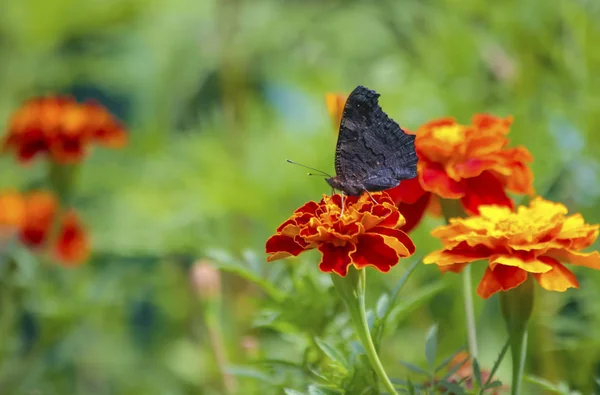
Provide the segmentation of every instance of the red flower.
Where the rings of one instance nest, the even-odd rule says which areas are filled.
[[[94,142],[114,148],[123,147],[126,143],[127,137],[121,124],[103,107],[98,104],[90,102],[82,104],[77,103],[74,99],[66,97],[46,97],[32,99],[27,102],[18,110],[14,113],[10,121],[8,133],[4,140],[3,149],[15,151],[19,160],[24,163],[29,161],[39,154],[47,154],[55,161],[59,163],[76,163],[82,160],[88,150],[88,146]]]
[[[44,191],[35,191],[28,194],[22,194],[12,191],[0,194],[0,228],[7,227],[13,229],[17,232],[22,243],[26,246],[36,251],[45,247],[51,238],[52,229],[58,214],[59,207],[57,199],[51,193]],[[89,238],[75,211],[71,210],[61,216],[53,248],[54,254],[58,261],[65,266],[73,266],[84,262],[90,254],[90,247]]]
[[[360,269],[370,265],[382,272],[387,272],[403,257],[408,257],[414,253],[415,247],[408,235],[399,229],[406,222],[388,195],[384,193],[371,194],[377,203],[376,205],[367,194],[357,197],[344,197],[344,215],[340,216],[342,208],[340,195],[326,196],[318,203],[311,201],[296,210],[290,218],[277,228],[277,233],[266,242],[267,261],[271,261],[297,255],[306,250],[317,248],[323,256],[318,268],[324,272],[333,272],[345,277],[350,264]]]
[[[532,182],[534,176],[526,164],[533,160],[529,152],[525,147],[507,148],[508,141],[506,135],[512,122],[512,118],[501,119],[490,115],[481,114],[473,116],[472,125],[461,125],[451,118],[445,118],[427,123],[417,130],[415,144],[419,158],[418,171],[418,181],[404,181],[398,186],[388,191],[398,204],[408,221],[403,230],[409,231],[417,225],[428,206],[439,204],[437,198],[452,199],[460,199],[463,207],[468,214],[478,214],[478,206],[494,204],[514,208],[514,201],[507,195],[507,191],[520,194],[533,194]]]

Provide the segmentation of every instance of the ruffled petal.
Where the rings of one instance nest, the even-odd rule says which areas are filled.
[[[329,273],[333,272],[343,277],[347,274],[348,267],[352,262],[350,255],[356,250],[356,246],[352,243],[347,243],[340,246],[336,246],[330,243],[321,243],[318,248],[322,255],[321,261],[319,264],[319,269],[323,272]]]
[[[563,292],[570,288],[579,288],[579,284],[574,274],[556,260],[549,257],[545,256],[539,258],[545,263],[552,266],[552,270],[545,273],[538,273],[533,275],[543,289],[553,291]]]
[[[371,230],[372,233],[376,233],[384,236],[385,243],[395,249],[399,257],[406,257],[411,255],[417,250],[413,242],[407,234],[407,233],[399,229],[395,229],[386,227],[376,227]]]
[[[402,181],[399,185],[386,191],[394,202],[397,204],[401,202],[403,203],[412,204],[416,203],[423,196],[428,193],[423,189],[421,185],[418,177],[407,180]]]
[[[400,229],[405,232],[409,232],[415,228],[420,222],[424,216],[427,209],[430,205],[432,194],[430,193],[426,193],[419,198],[414,204],[412,204],[401,202],[397,204],[398,209],[405,219],[405,223]]]
[[[422,162],[419,163],[420,168],[419,179],[424,190],[434,193],[441,197],[448,199],[455,199],[463,197],[466,191],[464,185],[450,178],[441,166],[433,163],[429,163],[421,165]]]
[[[553,258],[559,261],[566,262],[578,266],[582,266],[594,269],[600,270],[600,254],[598,251],[588,252],[579,252],[562,249],[550,249],[545,255],[549,257]]]
[[[507,196],[501,183],[495,176],[488,172],[484,172],[477,177],[465,180],[466,188],[466,192],[464,196],[461,200],[462,205],[469,214],[479,214],[479,206],[486,205],[495,205],[508,207],[512,209],[514,205],[513,201]]]
[[[527,279],[528,273],[518,267],[501,265],[496,265],[494,269],[488,266],[477,289],[477,294],[484,299],[488,298],[498,291],[506,291],[516,287],[521,284]]]
[[[515,255],[511,256],[501,256],[495,256],[490,258],[490,266],[493,270],[496,265],[504,265],[508,266],[517,267],[530,273],[545,273],[552,270],[552,266],[546,263],[541,259],[524,260]]]
[[[278,234],[276,234],[269,238],[266,243],[266,253],[269,254],[266,261],[272,261],[298,255],[306,249],[306,247],[299,243],[300,238],[295,238]]]
[[[399,253],[395,249],[404,247],[398,242],[393,242],[394,238],[387,238],[382,235],[374,233],[367,233],[359,237],[356,250],[351,256],[352,261],[357,268],[361,269],[369,265],[374,267],[381,272],[388,272],[392,267],[398,263],[399,257]]]

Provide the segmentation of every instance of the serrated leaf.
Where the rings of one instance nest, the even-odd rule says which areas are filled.
[[[508,340],[499,354],[498,357],[494,363],[489,376],[486,381],[486,386],[491,381],[500,365],[504,357],[508,350],[510,343]]]
[[[475,383],[476,383],[478,388],[482,388],[482,380],[480,366],[476,358],[473,358],[472,362],[473,372]]]
[[[349,368],[348,362],[344,355],[337,349],[329,345],[319,338],[315,338],[315,342],[320,349],[333,361],[341,365],[347,372]]]
[[[485,386],[485,389],[490,389],[503,386],[502,385],[502,382],[498,380],[496,380],[490,383]]]
[[[430,376],[429,372],[428,372],[425,370],[416,365],[407,362],[401,361],[398,362],[414,373],[427,376],[429,377]]]
[[[437,343],[438,325],[434,323],[429,329],[426,334],[425,341],[425,355],[430,371],[434,372],[435,361],[437,353]]]
[[[440,390],[441,393],[446,394],[460,395],[464,395],[466,394],[465,389],[458,384],[453,382],[441,381],[436,384],[436,389]],[[441,389],[442,388],[445,390],[441,391]]]
[[[435,370],[435,373],[437,373],[443,369],[448,367],[446,366],[460,353],[466,349],[466,345],[465,345],[463,346],[462,346],[456,351],[452,354],[444,359],[440,364],[438,364]],[[467,360],[466,358],[465,361]]]
[[[408,382],[408,391],[410,395],[416,394],[416,390],[412,382],[409,377]]]
[[[377,317],[380,318],[384,317],[389,307],[390,301],[389,296],[387,293],[383,293],[378,300],[376,305],[376,309]]]

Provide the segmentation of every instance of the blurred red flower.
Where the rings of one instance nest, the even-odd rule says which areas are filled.
[[[127,136],[123,127],[105,108],[95,102],[77,103],[74,99],[67,97],[51,97],[32,98],[13,114],[9,122],[8,132],[4,139],[3,150],[10,150],[15,152],[20,162],[24,163],[29,161],[39,154],[48,154],[53,161],[60,163],[76,163],[82,160],[86,153],[90,144],[95,143],[112,148],[121,148],[127,143]]]
[[[429,122],[417,129],[415,144],[419,159],[417,179],[404,181],[398,186],[387,191],[396,202],[407,220],[403,230],[408,232],[418,224],[428,207],[434,206],[439,213],[439,198],[450,199],[459,199],[465,211],[469,214],[478,214],[480,205],[493,204],[514,208],[514,201],[507,195],[507,191],[519,194],[533,195],[533,174],[527,164],[533,160],[529,152],[525,147],[506,148],[509,141],[506,137],[513,118],[499,118],[484,114],[474,115],[471,125],[460,125],[452,118],[445,118]]]
[[[21,194],[11,191],[0,194],[0,227],[14,229],[23,244],[34,250],[42,249],[50,239],[55,220],[59,214],[59,204],[54,195],[46,191],[34,191],[27,194]],[[90,253],[90,247],[89,236],[81,224],[80,220],[74,210],[70,210],[61,215],[53,245],[53,254],[63,266],[74,266],[86,261]]]
[[[340,195],[326,196],[319,202],[310,201],[295,211],[291,217],[277,228],[277,233],[266,242],[267,261],[271,261],[297,255],[306,250],[317,248],[322,256],[319,267],[322,272],[333,272],[341,276],[345,276],[350,265],[360,269],[370,265],[382,272],[388,272],[401,258],[411,256],[416,248],[408,235],[399,229],[406,222],[388,195],[384,193],[372,193],[376,205],[366,193],[359,197],[344,197],[344,212],[342,217],[342,199]]]

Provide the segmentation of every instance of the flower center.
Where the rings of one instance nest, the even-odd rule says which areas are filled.
[[[448,125],[446,126],[441,126],[433,130],[433,136],[437,139],[450,144],[457,144],[463,142],[465,138],[465,129],[460,125]]]

